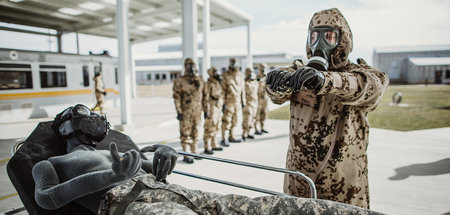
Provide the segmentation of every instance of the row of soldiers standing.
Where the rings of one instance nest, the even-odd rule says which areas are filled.
[[[241,142],[241,140],[236,138],[233,132],[234,128],[237,124],[237,112],[242,106],[243,118],[243,127],[242,140],[255,138],[249,133],[251,128],[255,128],[255,134],[260,135],[267,132],[264,128],[264,122],[266,117],[267,101],[264,81],[258,81],[266,75],[264,73],[266,65],[261,63],[259,70],[258,78],[255,81],[255,75],[251,69],[247,68],[245,72],[245,78],[240,74],[238,62],[235,58],[230,58],[228,70],[221,75],[218,72],[216,68],[212,67],[208,70],[209,77],[206,83],[198,75],[196,68],[195,63],[190,57],[184,60],[184,75],[176,79],[173,86],[173,96],[177,113],[177,118],[180,123],[180,135],[182,150],[186,152],[189,146],[191,153],[197,153],[198,134],[201,124],[201,113],[204,112],[205,123],[204,124],[204,153],[211,155],[215,151],[219,151],[224,150],[215,141],[219,129],[221,128],[222,135],[221,146],[228,147],[230,142]],[[194,163],[191,157],[185,156],[183,161],[187,163]],[[226,133],[228,131],[228,143],[226,140]],[[257,130],[257,124],[261,126]],[[220,118],[222,123],[220,128]]]

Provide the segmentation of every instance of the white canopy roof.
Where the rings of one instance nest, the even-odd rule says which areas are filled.
[[[116,0],[8,0],[0,0],[0,22],[17,24],[58,30],[63,33],[72,32],[115,38],[116,36],[116,25],[115,20]],[[182,31],[181,18],[181,0],[130,0],[128,24],[129,28],[130,40],[134,43],[178,36],[180,36]],[[252,18],[247,14],[223,0],[211,0],[210,5],[210,16],[211,30],[222,29],[247,24]],[[197,0],[198,10],[201,11],[202,7],[202,1]],[[199,22],[202,22],[202,13],[198,13]],[[0,27],[0,30],[13,30],[6,27]],[[200,33],[203,25],[198,25]]]

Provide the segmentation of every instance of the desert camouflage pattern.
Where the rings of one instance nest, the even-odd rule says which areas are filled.
[[[99,108],[101,113],[103,112],[104,105],[105,99],[105,94],[104,96],[105,88],[104,83],[102,78],[100,77],[102,76],[96,76],[98,77],[94,77],[95,87],[95,94],[97,102],[94,108],[93,109]]]
[[[209,113],[209,118],[205,119],[204,128],[204,146],[205,150],[209,150],[212,148],[217,148],[215,140],[216,135],[219,130],[219,125],[222,114],[223,97],[222,96],[222,89],[221,85],[219,81],[213,77],[217,71],[213,72],[212,68],[208,71],[209,77],[208,79],[203,92],[204,92],[203,105],[203,109],[205,113]],[[213,74],[209,74],[210,72]]]
[[[245,81],[245,86],[246,104],[243,109],[243,122],[242,126],[243,132],[242,136],[246,137],[249,133],[250,129],[254,126],[256,119],[256,113],[258,106],[258,83],[256,80],[252,80],[248,78]]]
[[[180,135],[181,143],[183,151],[187,151],[188,145],[192,153],[197,153],[198,132],[201,127],[202,102],[204,83],[203,79],[200,77],[195,75],[191,76],[187,75],[183,75],[175,79],[173,86],[173,96],[176,109],[177,113],[181,113],[183,118],[180,122]]]
[[[322,25],[329,25],[340,30],[341,39],[336,52],[332,53],[331,69],[323,73],[325,77],[325,83],[319,91],[315,93],[305,90],[295,93],[290,92],[278,93],[267,89],[269,97],[276,103],[281,103],[290,99],[290,143],[287,156],[286,168],[302,172],[312,178],[324,160],[336,134],[335,146],[330,158],[315,181],[318,194],[318,198],[341,202],[364,208],[369,208],[369,196],[367,158],[367,151],[369,136],[369,126],[367,118],[368,112],[374,110],[380,102],[382,95],[388,84],[389,80],[386,74],[367,65],[364,60],[358,58],[358,64],[350,63],[347,57],[352,47],[352,38],[350,29],[342,14],[336,9],[330,9],[315,13],[311,21],[310,28]],[[302,197],[309,196],[309,186],[301,178],[293,176],[285,176],[284,191],[289,194]],[[294,64],[284,70],[294,72],[299,66]]]
[[[229,137],[234,138],[233,130],[237,123],[237,113],[241,106],[241,105],[246,103],[245,98],[244,79],[242,75],[239,71],[239,67],[234,70],[228,70],[222,74],[223,80],[221,84],[223,92],[224,104],[226,105],[226,109],[223,114],[222,121],[222,139],[225,139],[225,132],[229,129]]]
[[[265,90],[265,83],[264,81],[258,81],[258,94],[257,92],[258,100],[258,105],[256,114],[256,118],[254,127],[256,130],[259,123],[261,131],[262,130],[264,130],[264,122],[267,116],[268,104],[268,98],[267,94]],[[266,67],[266,65],[262,64],[259,67],[258,77],[261,80],[265,77],[265,75],[264,71]]]
[[[156,182],[154,176],[150,174],[145,174],[126,181],[122,184],[108,191],[100,203],[99,210],[99,214],[104,215],[113,214],[117,205],[133,187],[137,180],[144,183],[146,187],[135,200],[127,208],[124,214],[128,215],[169,214],[192,214],[211,215],[222,214],[226,215],[243,214],[258,215],[281,214],[295,214],[318,215],[322,214],[337,215],[344,215],[348,214],[361,215],[375,215],[380,213],[340,203],[324,200],[292,197],[288,196],[264,196],[253,198],[233,194],[225,195],[197,190],[190,190],[181,186],[173,184],[167,185],[160,182]]]

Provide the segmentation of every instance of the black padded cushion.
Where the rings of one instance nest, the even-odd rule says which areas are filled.
[[[56,135],[51,127],[54,121],[50,121],[46,122],[41,122],[24,142],[17,152],[13,155],[7,165],[7,172],[10,179],[18,193],[20,198],[29,214],[59,214],[70,215],[93,214],[91,211],[73,202],[57,210],[46,210],[37,205],[34,196],[35,184],[32,175],[32,169],[35,164],[50,157],[61,155],[66,153],[66,143],[62,138]],[[137,145],[132,141],[130,137],[114,130],[110,130],[108,135],[100,142],[98,144],[97,149],[109,149],[109,142],[116,142],[120,152],[124,152],[130,149],[138,149]],[[141,156],[145,159],[145,157],[141,152]]]

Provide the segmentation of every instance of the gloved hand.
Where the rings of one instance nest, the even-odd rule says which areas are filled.
[[[316,91],[320,90],[322,87],[325,81],[325,77],[323,73],[316,69],[306,66],[297,70],[291,77],[290,83],[289,84],[291,88],[295,91],[299,91],[304,86],[308,89],[310,89]]]
[[[126,152],[121,157],[118,151],[116,143],[112,142],[111,142],[109,146],[111,158],[112,158],[112,169],[116,175],[122,178],[128,179],[131,178],[137,174],[140,169],[142,164],[140,155],[137,151],[133,149]]]
[[[243,102],[241,106],[243,109],[245,106],[245,104]]]
[[[182,121],[183,119],[183,115],[181,113],[177,113],[177,117],[176,118],[177,120]]]
[[[106,96],[107,92],[106,91],[102,93],[102,94]]]
[[[209,113],[208,112],[204,112],[204,117],[205,119],[209,118]]]
[[[226,104],[223,104],[222,108],[222,112],[225,112],[226,108]]]
[[[277,70],[279,69],[271,71],[267,74],[266,83],[270,88],[271,89],[275,91],[286,91],[289,84],[290,78],[292,76],[290,72],[282,70]]]
[[[175,166],[176,162],[178,158],[178,153],[171,147],[164,145],[160,144],[156,144],[154,145],[145,147],[140,150],[142,153],[151,152],[155,152],[154,155],[153,160],[152,173],[156,178],[157,181],[165,180],[166,176],[171,174]]]

